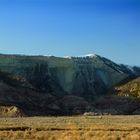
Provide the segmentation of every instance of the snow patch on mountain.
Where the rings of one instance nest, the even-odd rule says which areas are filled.
[[[134,73],[135,73],[135,72],[132,66],[127,65],[127,67],[126,65],[127,69]]]
[[[84,57],[88,57],[92,58],[93,57],[97,57],[97,55],[95,54],[87,54],[85,55],[84,56]]]

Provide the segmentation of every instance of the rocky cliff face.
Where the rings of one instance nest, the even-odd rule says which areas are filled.
[[[31,56],[9,55],[0,55],[0,88],[1,86],[0,95],[0,103],[2,104],[15,105],[23,109],[28,114],[40,114],[64,114],[68,113],[71,114],[72,110],[76,110],[78,112],[78,108],[84,111],[92,108],[90,103],[98,96],[106,94],[108,90],[122,81],[136,75],[134,72],[130,71],[126,66],[122,65],[118,65],[111,61],[105,58],[101,57],[97,55],[93,55],[82,57],[78,57],[60,58],[52,56],[51,57],[43,56]],[[74,101],[79,100],[78,104],[74,106],[74,105],[67,106],[66,100],[76,102]],[[38,109],[41,112],[36,113]],[[139,71],[137,67],[137,75]],[[84,107],[81,106],[84,102]]]

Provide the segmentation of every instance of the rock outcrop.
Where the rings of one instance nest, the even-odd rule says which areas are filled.
[[[25,115],[22,110],[15,106],[0,106],[0,117],[24,117]]]

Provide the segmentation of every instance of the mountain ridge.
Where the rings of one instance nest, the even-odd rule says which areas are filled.
[[[95,107],[99,108],[92,102],[96,102],[97,97],[108,95],[109,90],[123,81],[128,80],[134,79],[140,75],[140,67],[133,67],[134,71],[130,70],[126,65],[119,65],[108,59],[97,55],[87,55],[83,57],[74,57],[64,58],[52,56],[42,56],[10,55],[4,55],[0,54],[0,88],[1,86],[0,95],[0,104],[5,105],[17,106],[17,107],[22,109],[27,115],[62,115],[79,114],[83,113],[87,111],[96,110]],[[103,101],[101,99],[100,103],[101,105]],[[133,111],[129,111],[130,115]],[[110,102],[112,99],[110,97]],[[128,103],[130,102],[128,98]],[[134,108],[135,110],[135,103]],[[120,103],[123,104],[123,102]]]

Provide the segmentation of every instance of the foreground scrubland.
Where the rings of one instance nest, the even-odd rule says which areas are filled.
[[[0,140],[140,140],[140,116],[88,116],[76,116],[72,117],[38,117],[16,118],[0,118]]]

